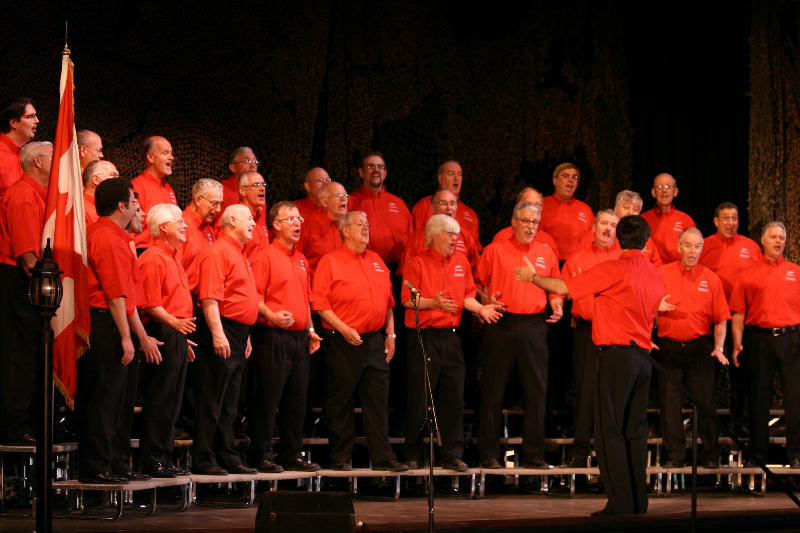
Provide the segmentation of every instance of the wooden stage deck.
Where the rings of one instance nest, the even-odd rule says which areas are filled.
[[[688,531],[691,503],[689,492],[674,493],[670,498],[651,496],[649,512],[644,516],[609,517],[595,518],[589,514],[605,505],[605,496],[583,492],[570,499],[557,494],[512,494],[499,491],[494,493],[488,492],[482,501],[459,496],[437,495],[435,507],[436,529],[449,531],[512,532],[533,531],[573,532],[584,531]],[[73,519],[59,519],[54,522],[54,530],[62,532],[155,532],[159,531],[217,533],[251,532],[254,528],[256,508],[207,507],[193,506],[186,512],[178,512],[179,505],[160,503],[157,513],[146,517],[144,510],[128,508],[124,518],[116,522]],[[707,533],[713,531],[800,531],[800,510],[784,495],[773,492],[764,497],[720,491],[701,491],[698,501],[698,530]],[[354,497],[357,531],[408,532],[427,531],[427,499],[423,496],[404,495],[397,501],[377,501],[363,497]],[[0,532],[34,531],[33,519],[11,518],[5,514],[0,516]]]

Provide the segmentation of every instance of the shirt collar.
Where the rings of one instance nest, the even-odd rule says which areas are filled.
[[[152,181],[159,184],[161,186],[163,186],[166,182],[166,176],[160,179],[151,174],[145,170],[146,171],[142,171],[142,176],[147,180]]]
[[[372,197],[380,197],[383,191],[384,192],[385,190],[385,185],[382,185],[381,189],[376,193],[374,192],[365,185],[362,185],[361,190],[364,195]]]
[[[432,247],[427,250],[432,259],[439,263],[446,263],[450,261],[452,255],[445,256],[433,248]]]
[[[739,235],[735,233],[732,238],[729,239],[725,238],[718,230],[717,235],[721,242],[722,242],[726,244],[730,244],[734,243]]]
[[[293,246],[290,248],[281,242],[276,238],[272,241],[271,245],[283,254],[289,256],[293,256],[295,251],[296,246]]]
[[[0,133],[0,142],[6,145],[18,156],[20,152],[20,148],[9,136],[4,133]]]
[[[47,198],[47,188],[43,187],[37,180],[23,172],[22,179],[31,185],[44,201],[46,202]]]
[[[762,259],[767,265],[772,266],[779,266],[785,259],[783,255],[777,259],[773,261],[768,258],[766,254],[762,254]]]
[[[192,227],[202,230],[207,224],[203,221],[200,218],[189,206],[183,212],[183,217],[187,224]]]
[[[153,239],[153,245],[160,249],[170,257],[174,258],[177,252],[177,248],[173,248],[163,241],[159,239]]]
[[[515,233],[510,240],[510,241],[514,247],[524,252],[527,252],[530,248],[532,243],[530,244],[524,244],[516,238],[516,237]]]
[[[662,211],[658,205],[657,204],[653,209],[656,214],[658,217],[669,216],[673,215],[677,211],[673,204],[666,212]]]
[[[111,220],[107,217],[99,217],[97,223],[104,225],[112,229],[113,232],[127,244],[133,237],[130,235],[115,222]]]
[[[576,198],[574,196],[569,200],[562,200],[561,198],[554,194],[552,194],[551,197],[554,200],[559,203],[569,205],[575,202]]]
[[[221,240],[228,242],[231,245],[238,251],[241,252],[244,250],[244,244],[241,243],[226,232],[223,231],[221,238]]]
[[[354,258],[363,259],[366,253],[366,248],[365,251],[359,254],[354,250],[344,244],[338,249],[343,250],[343,252],[349,257]]]

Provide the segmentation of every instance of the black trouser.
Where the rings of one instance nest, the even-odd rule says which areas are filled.
[[[183,427],[188,432],[193,433],[195,425],[197,400],[196,396],[199,386],[200,369],[204,355],[208,353],[214,355],[211,337],[201,305],[193,305],[193,313],[196,328],[194,332],[189,334],[187,338],[197,344],[193,349],[195,356],[195,360],[192,365],[187,365],[183,396],[177,427]]]
[[[144,363],[144,394],[139,462],[140,468],[145,471],[150,470],[157,461],[168,466],[172,464],[175,430],[175,425],[180,411],[188,363],[188,348],[186,336],[172,328],[152,319],[146,326],[147,334],[164,343],[159,349],[163,360],[158,364]]]
[[[787,453],[789,460],[800,458],[800,385],[800,328],[776,337],[769,333],[761,332],[748,328],[743,344],[748,348],[745,363],[750,379],[750,418],[751,454],[766,462],[769,436],[769,412],[776,368],[780,380],[782,395],[782,403],[785,410]]]
[[[483,353],[484,379],[478,437],[481,461],[501,458],[500,439],[502,429],[502,410],[505,391],[515,363],[523,390],[525,415],[523,425],[523,458],[526,463],[544,457],[545,445],[545,416],[548,369],[547,331],[544,313],[527,315],[506,313],[497,323],[484,325]]]
[[[324,420],[324,414],[326,410],[327,388],[327,371],[325,362],[328,351],[330,330],[323,328],[321,318],[316,313],[312,313],[311,320],[316,333],[322,340],[320,347],[317,351],[310,355],[306,404],[306,411],[304,417],[304,432],[310,436],[319,436],[315,423],[316,419]],[[321,408],[323,415],[313,413],[313,408]]]
[[[714,347],[713,335],[706,335],[685,343],[660,336],[658,342],[660,359],[665,370],[684,384],[692,394],[712,412],[716,412],[716,371],[717,361],[710,355]],[[682,463],[686,460],[686,437],[682,413],[684,393],[664,375],[659,375],[659,382],[662,436],[668,459]],[[699,463],[709,460],[719,462],[719,427],[700,411],[697,419],[698,434],[703,443],[698,452]]]
[[[731,321],[727,321],[727,331],[725,343],[725,352],[730,364],[724,367],[728,370],[730,390],[730,416],[731,428],[737,436],[741,436],[744,430],[749,432],[749,391],[748,374],[743,364],[737,367],[733,364],[732,351],[733,353],[733,339],[731,331]],[[717,365],[717,373],[723,368],[722,365]]]
[[[224,359],[209,350],[204,358],[200,368],[201,376],[199,377],[200,391],[197,397],[197,415],[193,449],[193,461],[197,469],[204,469],[214,466],[221,466],[226,469],[232,469],[242,464],[240,455],[233,448],[234,435],[233,424],[236,417],[243,370],[245,363],[245,351],[251,327],[221,316],[222,328],[230,346],[230,357]]]
[[[590,451],[590,444],[594,427],[594,396],[597,377],[594,365],[594,360],[598,352],[598,347],[592,342],[592,322],[575,317],[576,325],[574,332],[573,351],[573,370],[575,382],[574,439],[567,456],[584,462]]]
[[[90,476],[109,471],[127,471],[130,448],[131,428],[135,398],[139,356],[138,343],[134,340],[136,354],[133,361],[126,366],[121,363],[123,352],[120,333],[110,313],[93,310],[91,315],[90,347],[78,361],[78,386],[75,399],[75,404],[78,423],[78,451],[82,476]]]
[[[277,412],[280,432],[280,462],[287,463],[301,457],[302,447],[302,435],[307,393],[310,355],[307,330],[291,331],[255,325],[252,336],[253,353],[249,362],[249,371],[254,379],[253,401],[249,407],[249,434],[251,442],[248,448],[248,458],[255,467],[262,460],[273,460],[272,442]]]
[[[646,478],[647,454],[647,403],[651,374],[651,365],[633,346],[602,346],[595,358],[595,369],[597,373],[597,381],[594,410],[595,414],[595,447],[604,490],[609,500],[604,511],[609,514],[645,514],[648,506]]]
[[[29,279],[22,269],[15,266],[1,264],[0,269],[0,338],[4,345],[0,352],[0,443],[13,441],[26,433],[32,433],[32,422],[29,414],[35,386],[36,366],[36,347],[35,334],[38,322],[34,309],[28,298]]]
[[[390,368],[385,359],[383,335],[380,331],[361,333],[362,345],[352,346],[337,331],[331,335],[329,352],[326,360],[329,380],[326,420],[329,430],[330,464],[350,462],[355,441],[354,397],[357,390],[362,408],[363,423],[370,460],[374,464],[396,459],[388,439],[388,393]]]
[[[462,457],[464,445],[463,408],[465,365],[460,340],[454,329],[425,328],[421,330],[428,357],[428,367],[432,390],[436,399],[435,403],[438,425],[442,438],[441,456],[443,461],[451,461]],[[407,367],[408,371],[407,404],[407,431],[404,448],[404,454],[407,459],[421,457],[423,437],[427,435],[427,428],[425,369],[422,351],[414,328],[407,328],[408,348]]]

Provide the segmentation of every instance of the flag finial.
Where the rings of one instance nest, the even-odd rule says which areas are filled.
[[[68,48],[68,21],[65,21],[65,43],[64,49],[61,55],[65,55],[69,56],[70,52]]]

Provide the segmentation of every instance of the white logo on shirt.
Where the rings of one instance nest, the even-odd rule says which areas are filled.
[[[460,252],[465,254],[467,253],[465,244],[462,239],[458,239],[456,244],[455,249]]]
[[[396,203],[392,202],[390,202],[388,207],[389,211],[395,213],[399,213],[399,210]]]
[[[578,214],[578,220],[584,223],[588,222],[588,219],[586,215],[583,211],[580,211]]]
[[[705,280],[700,280],[698,288],[698,292],[709,292],[709,285],[707,281]]]
[[[472,222],[473,220],[470,213],[469,212],[465,212],[464,211],[463,216],[466,221]]]
[[[464,276],[464,271],[462,266],[460,265],[455,265],[454,270],[454,277],[459,278],[463,278]]]
[[[546,268],[546,263],[544,258],[540,256],[539,258],[538,256],[535,262],[535,267],[540,268],[543,270],[547,269]]]
[[[746,247],[743,247],[740,252],[739,255],[741,258],[747,258],[749,259],[751,257],[749,251]]]
[[[304,271],[308,269],[306,269],[305,261],[302,259],[298,261],[299,265]]]
[[[789,270],[786,274],[785,280],[795,282],[796,280],[796,276],[794,272],[795,271]]]
[[[680,221],[677,221],[672,231],[681,232],[684,230],[683,225],[684,224]]]
[[[385,272],[378,263],[374,262],[373,264],[376,272],[383,273]]]

